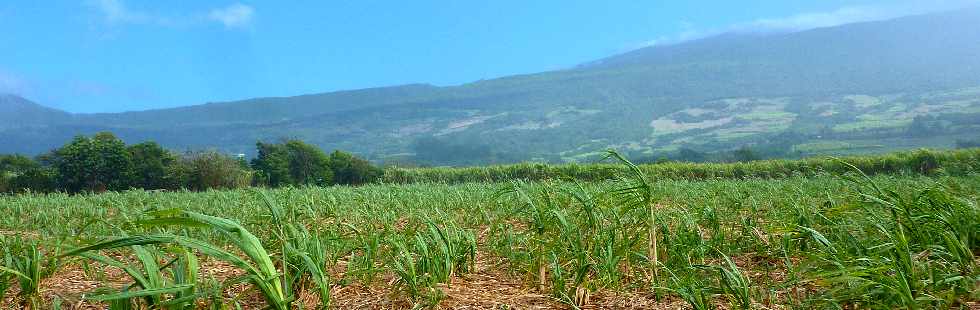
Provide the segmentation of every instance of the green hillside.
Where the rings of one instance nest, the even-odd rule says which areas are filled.
[[[567,162],[591,160],[596,152],[613,147],[640,157],[668,156],[682,149],[711,152],[748,147],[789,156],[835,153],[868,153],[920,147],[952,148],[958,140],[980,139],[980,10],[975,9],[779,34],[728,34],[670,46],[649,47],[564,70],[492,79],[455,86],[410,85],[279,98],[262,98],[149,111],[52,117],[44,123],[0,127],[0,152],[41,153],[68,140],[71,136],[109,129],[129,142],[151,139],[175,150],[213,148],[236,153],[251,153],[257,140],[301,139],[328,149],[346,149],[375,160],[464,165],[532,160]]]
[[[66,112],[60,111],[42,106],[16,95],[0,94],[0,130],[11,129],[35,126],[44,126],[50,124],[66,122],[70,119],[70,115]]]

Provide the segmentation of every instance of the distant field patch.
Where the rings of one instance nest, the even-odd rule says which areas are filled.
[[[849,123],[840,124],[833,126],[833,131],[838,132],[845,132],[859,130],[890,128],[895,128],[906,127],[912,123],[912,119],[902,119],[898,120],[868,120]]]
[[[660,135],[681,132],[696,129],[704,129],[721,126],[729,123],[733,121],[734,117],[726,117],[724,118],[691,123],[684,123],[678,122],[672,119],[658,119],[651,122],[650,126],[654,128],[654,135]]]

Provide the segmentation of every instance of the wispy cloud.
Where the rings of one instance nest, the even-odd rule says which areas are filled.
[[[131,8],[122,0],[89,0],[88,5],[97,10],[106,22],[112,24],[143,24],[173,27],[174,26],[186,26],[211,22],[219,23],[228,28],[240,28],[250,25],[255,14],[255,8],[244,4],[235,3],[225,7],[212,9],[206,12],[191,12],[181,16],[167,16],[153,12]]]
[[[688,22],[682,22],[683,30],[675,34],[662,36],[639,44],[639,47],[674,44],[699,39],[724,33],[760,33],[800,31],[818,28],[835,26],[852,23],[883,20],[905,16],[957,9],[971,6],[980,5],[980,0],[911,0],[896,3],[891,5],[867,6],[849,6],[830,11],[820,12],[807,12],[783,17],[761,18],[747,22],[735,24],[720,28],[702,29],[696,27]]]
[[[696,29],[693,25],[688,22],[682,22],[682,28],[685,29],[678,33],[670,35],[661,36],[654,39],[627,46],[627,50],[631,50],[644,47],[659,45],[669,45],[702,38],[720,33],[720,32],[703,31]]]
[[[254,14],[254,10],[252,7],[238,3],[225,7],[211,10],[208,16],[209,19],[220,22],[229,28],[234,28],[248,26],[251,22]]]
[[[736,25],[732,28],[737,31],[795,31],[834,26],[852,23],[879,20],[906,15],[902,13],[894,12],[894,10],[872,7],[845,7],[833,11],[827,12],[804,13],[780,18],[764,18],[756,20],[746,24]]]
[[[146,14],[129,9],[122,1],[116,0],[94,0],[91,3],[94,7],[98,8],[104,16],[107,21],[113,23],[141,23],[146,22],[150,19]]]
[[[727,30],[731,31],[796,31],[835,26],[852,23],[885,20],[904,16],[937,12],[962,8],[980,4],[980,0],[913,0],[911,1],[902,1],[889,5],[848,6],[825,12],[810,12],[775,18],[761,18],[747,23],[734,25]]]

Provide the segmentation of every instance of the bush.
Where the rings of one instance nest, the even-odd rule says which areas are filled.
[[[594,181],[614,179],[626,171],[620,166],[609,164],[581,164],[547,165],[522,163],[522,164],[453,168],[442,167],[432,168],[387,168],[381,180],[386,183],[444,183],[495,182],[520,179],[529,180],[562,179],[567,180]],[[729,163],[684,163],[676,162],[640,165],[640,169],[653,180],[699,180],[712,179],[779,178],[797,175],[810,176],[825,173],[844,173],[850,170],[836,159],[826,158],[810,158],[798,160],[769,160]],[[869,174],[904,174],[908,173],[931,174],[941,170],[948,175],[964,175],[980,172],[980,148],[948,151],[919,150],[887,154],[846,157],[841,159],[852,164]]]
[[[130,184],[133,187],[141,188],[149,190],[154,189],[162,189],[167,188],[167,168],[173,164],[176,160],[175,156],[154,142],[144,142],[139,144],[129,146],[127,149],[133,163],[132,178]]]
[[[68,144],[50,154],[58,173],[60,186],[70,192],[77,192],[86,191],[99,192],[107,190],[122,190],[130,188],[129,182],[132,171],[132,161],[123,141],[108,132],[101,132],[91,138],[83,136],[77,136]]]
[[[2,171],[0,171],[0,194],[4,193],[8,193],[12,191],[11,184],[11,182],[14,176],[14,174],[8,172]]]
[[[168,178],[173,185],[181,185],[187,189],[199,191],[213,189],[243,188],[251,185],[253,173],[240,165],[239,161],[229,156],[213,151],[186,154],[168,172]]]
[[[314,185],[325,186],[333,183],[333,172],[329,165],[329,158],[323,151],[316,147],[298,140],[291,140],[281,144],[273,144],[257,143],[258,156],[252,162],[252,168],[256,170],[258,175],[257,183],[271,186],[296,185]]]
[[[27,170],[11,179],[10,186],[11,192],[19,193],[23,193],[28,191],[44,193],[58,191],[58,176],[56,170],[48,168],[36,167]]]
[[[357,185],[375,182],[382,176],[383,172],[380,168],[376,167],[366,160],[357,157],[349,153],[343,152],[338,150],[330,154],[329,161],[329,167],[333,170],[334,184]]]

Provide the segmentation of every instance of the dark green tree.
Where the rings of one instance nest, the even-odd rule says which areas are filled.
[[[28,157],[20,155],[0,155],[0,193],[11,192],[15,192],[15,179],[22,175],[29,170],[40,168],[40,164]]]
[[[224,189],[248,187],[252,182],[252,172],[240,165],[238,160],[229,156],[213,151],[186,154],[171,171],[173,176],[181,179],[185,188],[200,191],[211,189]]]
[[[12,155],[0,155],[0,172],[21,173],[30,169],[36,168],[40,167],[40,164],[32,159],[26,156],[16,154]]]
[[[12,178],[9,184],[9,191],[19,193],[27,192],[28,191],[42,193],[57,191],[57,171],[51,168],[43,167],[34,167],[26,170]]]
[[[168,188],[167,175],[167,171],[169,166],[173,165],[176,160],[175,156],[154,142],[145,142],[133,145],[127,148],[133,164],[132,180],[131,181],[132,186],[149,190],[152,189],[161,189]]]
[[[279,144],[257,143],[258,155],[252,162],[252,167],[259,175],[259,183],[263,183],[273,187],[289,185],[317,185],[324,186],[332,184],[333,172],[330,167],[329,157],[317,147],[298,140],[289,140]]]
[[[90,138],[83,136],[77,136],[72,141],[61,148],[54,151],[52,159],[57,170],[60,186],[70,192],[90,191],[121,190],[128,189],[133,167],[131,159],[124,142],[108,132],[101,132]]]
[[[259,156],[252,160],[252,167],[257,173],[257,183],[275,187],[292,184],[292,180],[290,176],[289,157],[289,153],[284,144],[271,144],[259,142],[256,145]]]
[[[330,167],[330,162],[329,158],[322,150],[317,147],[298,140],[292,140],[284,143],[289,155],[289,170],[290,178],[294,185],[317,185],[324,186],[332,184],[333,178],[333,172]]]
[[[734,160],[738,162],[744,162],[753,161],[761,159],[756,152],[751,149],[747,147],[742,147],[732,152]]]
[[[357,157],[350,153],[337,150],[330,154],[330,166],[333,171],[334,184],[357,185],[369,183],[377,181],[383,173],[381,169],[373,165],[368,161]]]

